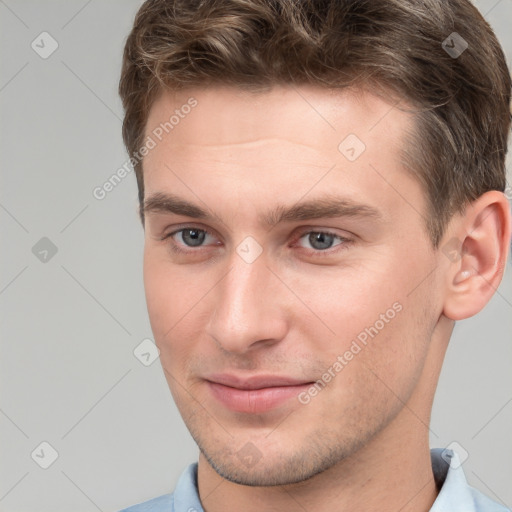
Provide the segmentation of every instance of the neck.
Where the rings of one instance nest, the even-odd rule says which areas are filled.
[[[318,512],[354,512],[372,510],[384,512],[428,512],[437,496],[437,491],[432,471],[427,432],[419,437],[418,432],[403,431],[389,439],[387,431],[349,458],[342,461],[332,468],[305,481],[292,485],[269,487],[251,487],[232,483],[219,476],[201,454],[199,459],[198,472],[199,491],[205,512],[220,512],[225,510],[228,503],[230,510],[243,510],[247,512],[273,511],[290,512],[300,510],[314,510]],[[395,422],[401,422],[397,416]]]

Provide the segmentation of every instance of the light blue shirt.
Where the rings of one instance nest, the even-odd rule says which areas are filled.
[[[435,479],[438,485],[442,483],[441,489],[432,507],[429,512],[511,512],[507,508],[491,500],[479,491],[468,485],[457,454],[451,450],[438,449],[431,449],[432,466]],[[197,463],[193,463],[181,475],[176,486],[174,493],[164,495],[124,509],[118,512],[204,512],[199,499],[197,484]]]

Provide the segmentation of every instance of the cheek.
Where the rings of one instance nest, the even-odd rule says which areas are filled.
[[[205,295],[215,282],[214,276],[209,280],[209,273],[204,273],[204,279],[198,279],[193,270],[186,270],[182,267],[170,264],[167,256],[161,254],[157,251],[145,250],[144,257],[144,285],[149,319],[156,343],[161,352],[160,357],[166,368],[175,367],[189,356],[196,340],[200,340],[200,333],[204,330],[199,315],[207,297]],[[182,362],[179,367],[184,367]]]
[[[289,281],[293,290],[303,303],[297,305],[295,320],[312,333],[316,331],[316,335],[310,338],[315,341],[316,352],[319,348],[318,343],[319,337],[327,342],[325,348],[331,347],[331,353],[347,349],[352,340],[359,339],[363,342],[378,332],[387,331],[393,323],[397,323],[402,305],[404,295],[397,284],[398,280],[392,283],[388,282],[381,268],[375,270],[360,266],[348,268],[334,269],[328,272],[313,272],[308,275],[297,275]]]
[[[408,296],[410,289],[394,289],[381,295],[382,300],[371,303],[370,314],[360,311],[353,311],[353,317],[358,318],[358,314],[365,319],[365,323],[358,322],[358,328],[351,334],[347,355],[357,362],[351,367],[347,367],[348,373],[356,383],[355,388],[368,395],[368,401],[372,396],[385,403],[399,405],[408,400],[420,377],[428,354],[430,340],[437,316],[429,300],[429,291],[425,289],[423,294],[417,295],[412,294]],[[358,352],[352,357],[351,352]]]
[[[169,304],[172,304],[173,289],[170,285],[170,278],[166,272],[165,264],[146,248],[144,254],[144,284],[147,308],[153,332],[158,339],[163,330],[171,327],[171,318],[166,314]]]
[[[416,259],[404,260],[391,252],[375,262],[370,261],[345,268],[313,273],[306,277],[296,274],[293,280],[293,289],[316,315],[295,315],[295,320],[306,335],[301,337],[309,344],[307,350],[320,357],[327,369],[342,355],[351,367],[350,361],[357,360],[378,372],[390,381],[399,384],[416,372],[425,356],[427,344],[435,317],[429,299],[433,292],[432,287],[427,282],[418,290],[411,293],[421,280],[431,269],[429,262]],[[301,312],[307,311],[301,306]]]
[[[173,267],[158,252],[146,249],[144,256],[144,285],[148,312],[152,330],[157,344],[161,350],[178,325],[180,319],[185,315],[190,290],[183,290],[184,282],[179,279],[179,275]]]

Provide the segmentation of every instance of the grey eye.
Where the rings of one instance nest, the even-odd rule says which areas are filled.
[[[196,247],[201,245],[204,241],[207,233],[203,230],[191,228],[187,228],[180,231],[181,237],[184,244],[192,247]]]
[[[335,239],[340,239],[340,237],[335,235],[323,232],[311,232],[306,234],[301,238],[307,237],[307,241],[311,247],[316,250],[323,250],[331,248]]]

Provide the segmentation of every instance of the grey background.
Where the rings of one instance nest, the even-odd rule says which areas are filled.
[[[0,328],[1,332],[0,387],[0,512],[113,511],[170,491],[184,467],[197,459],[197,451],[173,404],[159,361],[145,367],[132,351],[145,339],[152,337],[145,305],[142,277],[143,232],[136,214],[137,194],[133,172],[100,202],[91,193],[127,161],[121,138],[122,109],[117,94],[122,47],[140,0],[76,0],[70,1],[0,0],[0,63],[1,154],[0,213],[2,256],[0,275]],[[470,483],[495,499],[512,507],[512,384],[512,267],[509,263],[504,281],[489,306],[474,318],[458,324],[447,355],[433,410],[431,444],[442,448],[455,441],[469,454],[463,465]],[[498,34],[512,62],[512,0],[476,2]],[[60,45],[53,54],[44,60],[30,46],[46,30]],[[58,248],[44,263],[33,252],[33,247],[45,236]],[[35,462],[49,461],[49,450],[39,445],[46,440],[58,453],[58,459],[45,470]],[[47,38],[44,51],[51,47]]]

